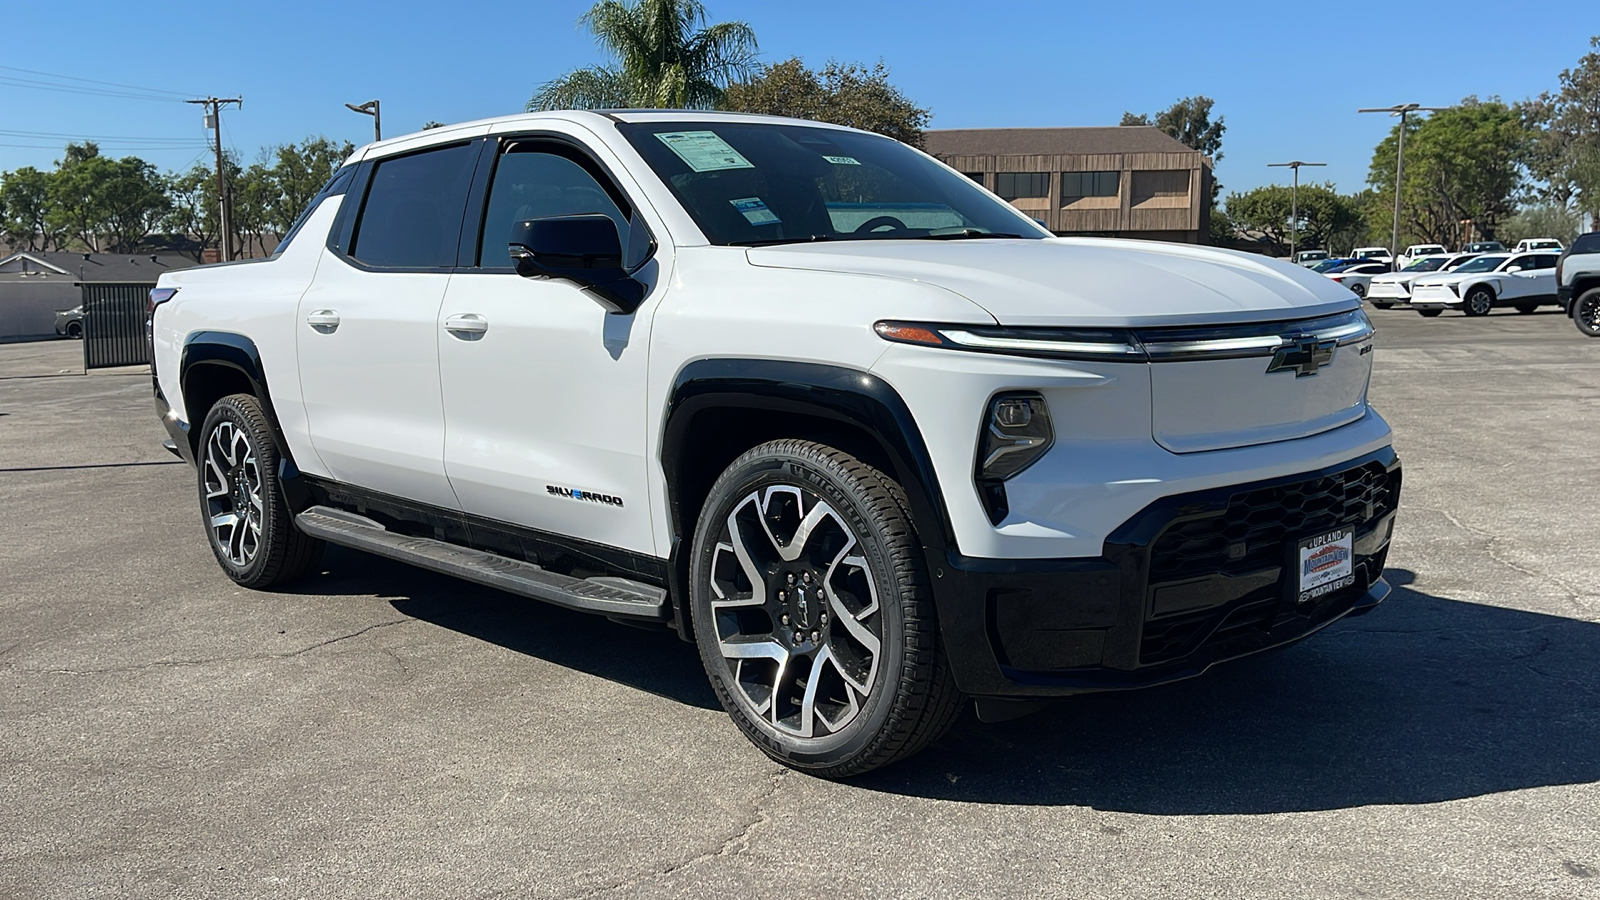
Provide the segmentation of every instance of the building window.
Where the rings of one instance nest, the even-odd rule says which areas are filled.
[[[1169,171],[1139,171],[1132,173],[1131,205],[1135,207],[1142,206],[1179,207],[1188,205],[1191,176],[1188,170]]]
[[[1119,192],[1120,173],[1115,171],[1098,171],[1094,172],[1068,172],[1062,174],[1062,202],[1068,202],[1087,197],[1116,197]]]
[[[1003,199],[1008,200],[1023,198],[1043,198],[1049,196],[1050,173],[997,173],[995,193]]]
[[[964,172],[962,174],[981,186],[985,183],[985,173],[981,172]]]

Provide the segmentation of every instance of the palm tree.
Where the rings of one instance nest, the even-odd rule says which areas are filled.
[[[579,21],[595,36],[596,42],[616,60],[613,64],[577,69],[542,85],[526,105],[529,111],[570,108],[686,108],[707,109],[715,107],[729,84],[748,78],[754,67],[757,43],[752,28],[745,22],[724,22],[707,26],[705,9],[700,0],[600,0]]]

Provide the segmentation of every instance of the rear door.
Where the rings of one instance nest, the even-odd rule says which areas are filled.
[[[1540,253],[1534,255],[1531,282],[1532,297],[1536,298],[1541,302],[1555,302],[1557,298],[1556,267],[1560,256],[1555,253]]]
[[[650,318],[668,281],[672,248],[662,246],[638,276],[649,293],[634,314],[612,314],[572,281],[517,274],[507,250],[513,221],[599,212],[613,219],[625,247],[633,233],[665,235],[664,228],[650,229],[618,176],[623,168],[569,135],[547,134],[493,137],[486,147],[468,228],[479,252],[449,283],[437,323],[445,423],[445,468],[464,511],[496,521],[648,554],[655,552],[648,502],[646,391]]]
[[[1537,296],[1539,273],[1536,268],[1535,256],[1528,254],[1516,255],[1504,264],[1500,271],[1498,301],[1509,302],[1527,299]],[[1519,270],[1512,272],[1513,267]]]
[[[457,508],[443,465],[444,417],[439,382],[437,324],[439,309],[456,262],[463,213],[477,157],[477,143],[468,141],[363,163],[352,198],[357,204],[342,220],[299,307],[297,350],[310,439],[329,476],[338,481],[446,508]]]

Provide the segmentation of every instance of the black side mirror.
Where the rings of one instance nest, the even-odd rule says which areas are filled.
[[[513,223],[509,243],[509,252],[520,274],[566,279],[579,284],[609,311],[624,314],[632,313],[644,300],[645,286],[631,277],[631,272],[624,267],[622,242],[612,218],[599,214],[583,214],[520,221]]]

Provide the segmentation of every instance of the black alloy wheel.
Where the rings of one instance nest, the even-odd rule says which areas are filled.
[[[219,564],[234,582],[250,588],[265,588],[300,577],[320,560],[324,544],[297,530],[278,478],[280,456],[275,439],[257,398],[238,393],[222,398],[211,408],[202,427],[198,471],[200,507],[212,548]]]
[[[1575,324],[1580,332],[1590,337],[1600,337],[1600,288],[1595,288],[1582,293],[1572,306],[1572,316]]]
[[[1351,285],[1349,289],[1359,297],[1361,298],[1365,298],[1367,291],[1367,287],[1359,282]]]
[[[1487,286],[1478,286],[1469,291],[1463,303],[1463,312],[1470,317],[1488,316],[1494,306],[1495,295]]]
[[[750,740],[780,763],[823,777],[844,777],[863,773],[917,752],[945,731],[953,721],[961,702],[940,643],[928,576],[900,486],[878,470],[839,450],[810,441],[782,440],[758,446],[735,460],[712,487],[695,532],[691,575],[692,622],[702,660],[721,703]]]

